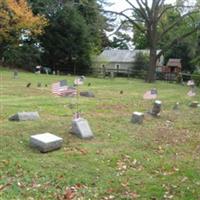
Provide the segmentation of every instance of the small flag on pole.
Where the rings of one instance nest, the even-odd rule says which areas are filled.
[[[75,78],[74,83],[76,85],[83,85],[84,83],[85,77],[84,76],[80,76],[80,77]]]
[[[151,89],[153,90],[146,91],[143,96],[143,99],[152,100],[152,99],[156,99],[157,97],[157,90],[155,89]]]
[[[74,96],[78,93],[77,92],[76,88],[68,86],[67,87],[67,83],[64,81],[59,81],[59,82],[52,84],[52,93],[58,96]]]

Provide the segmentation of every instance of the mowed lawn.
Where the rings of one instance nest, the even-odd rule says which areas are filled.
[[[19,72],[19,78],[14,80],[12,71],[8,71],[1,68],[0,73],[0,200],[66,200],[75,199],[79,200],[112,199],[121,200],[141,199],[154,200],[162,199],[200,200],[200,108],[191,108],[187,105],[194,100],[200,101],[200,88],[196,97],[187,97],[188,87],[171,83],[159,82],[152,84],[147,84],[140,80],[121,78],[111,79],[100,79],[87,77],[84,85],[79,87],[80,91],[90,90],[94,92],[95,98],[78,97],[79,107],[83,117],[87,119],[95,136],[93,140],[82,140],[71,134],[70,129],[73,114],[76,110],[77,98],[55,97],[51,92],[51,84],[65,78],[71,85],[75,77],[67,76],[39,75],[29,73]],[[49,132],[64,138],[62,149],[52,152],[43,154],[29,147],[29,139],[32,134]],[[158,99],[163,102],[163,109],[160,118],[154,118],[146,114],[143,126],[130,123],[131,116],[133,111],[147,112],[152,106],[153,101],[143,100],[143,93],[153,87],[157,87],[159,95]],[[14,122],[7,121],[9,116],[22,111],[38,111],[41,117],[40,121]],[[180,111],[173,111],[172,107],[177,101],[180,102]],[[48,85],[48,87],[37,88],[37,82]],[[26,83],[31,83],[30,88],[26,88]],[[122,89],[124,94],[119,94]],[[92,84],[88,88],[88,83]]]

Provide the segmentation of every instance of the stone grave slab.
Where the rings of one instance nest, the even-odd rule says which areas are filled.
[[[39,112],[19,112],[9,118],[10,121],[30,121],[39,120],[40,118],[39,114],[37,113]]]
[[[143,113],[139,112],[133,112],[131,122],[134,123],[142,124],[143,123],[144,115]]]
[[[74,119],[72,122],[72,128],[71,132],[77,136],[82,139],[89,139],[93,137],[93,134],[91,130],[87,120],[82,118],[77,118],[78,119]]]
[[[94,97],[95,97],[94,93],[90,91],[82,91],[84,92],[80,92],[80,96],[89,97],[93,98]]]
[[[44,153],[58,149],[62,146],[63,140],[63,139],[57,136],[50,133],[44,133],[42,134],[32,135],[30,138],[30,146],[37,149],[41,152]]]

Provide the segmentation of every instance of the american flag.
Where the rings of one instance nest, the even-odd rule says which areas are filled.
[[[68,84],[64,84],[63,81],[58,81],[60,82],[54,83],[52,85],[52,92],[54,95],[61,96],[74,96],[78,93],[77,92],[76,88],[68,86],[66,85]]]

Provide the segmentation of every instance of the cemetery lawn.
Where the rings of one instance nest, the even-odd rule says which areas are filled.
[[[90,90],[94,92],[96,98],[79,97],[79,107],[83,117],[87,119],[95,136],[93,140],[82,140],[69,133],[73,113],[76,111],[76,98],[55,97],[51,93],[51,84],[65,78],[71,85],[75,77],[69,76],[37,75],[30,73],[19,72],[19,78],[14,80],[12,71],[0,68],[0,180],[0,200],[59,200],[82,199],[86,200],[105,199],[120,199],[127,200],[136,199],[159,200],[163,199],[186,200],[196,200],[200,198],[200,108],[191,108],[187,105],[193,100],[200,100],[200,88],[196,97],[187,97],[188,87],[159,81],[154,84],[146,84],[141,80],[121,78],[109,79],[87,78],[85,84],[79,87],[80,91]],[[130,124],[130,119],[133,111],[147,112],[152,106],[153,101],[143,100],[143,93],[153,87],[157,87],[160,99],[163,103],[163,109],[160,117],[156,118],[146,115],[143,125]],[[29,147],[29,139],[31,135],[46,132],[52,133],[63,138],[64,142],[61,149],[53,152],[42,154],[36,150]],[[38,111],[41,117],[40,121],[14,122],[7,121],[9,116],[22,111]],[[172,108],[176,101],[180,102],[180,111],[173,111]],[[37,82],[48,85],[48,87],[37,88]],[[26,88],[26,83],[31,83],[30,88]],[[119,94],[122,89],[124,94]],[[90,81],[91,86],[87,87]]]

